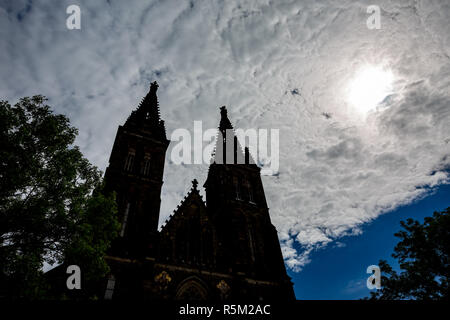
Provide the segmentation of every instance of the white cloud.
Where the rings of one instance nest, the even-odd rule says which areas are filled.
[[[343,293],[348,294],[353,294],[364,289],[367,290],[367,283],[366,285],[367,279],[358,279],[356,280],[350,280],[346,286],[343,290]]]
[[[72,1],[36,1],[27,6],[27,1],[0,2],[0,96],[12,102],[22,96],[42,93],[50,98],[50,104],[59,112],[67,114],[80,132],[77,142],[90,160],[101,168],[105,169],[117,127],[138,104],[152,80],[158,80],[161,112],[169,134],[177,128],[193,129],[193,120],[203,120],[203,128],[217,127],[220,105],[227,105],[234,127],[280,129],[280,172],[278,176],[262,177],[272,218],[279,232],[287,265],[296,271],[309,262],[311,252],[345,235],[361,233],[361,225],[388,211],[422,196],[426,189],[449,181],[445,169],[450,165],[450,95],[448,90],[450,82],[450,6],[445,1],[378,1],[382,9],[381,30],[368,30],[366,25],[368,1],[227,1],[223,2],[207,1],[80,1],[82,30],[65,30],[66,8]],[[394,74],[394,94],[384,101],[384,105],[363,119],[348,104],[345,89],[360,66],[367,64],[388,66]],[[175,166],[167,159],[162,198],[161,222],[165,220],[181,199],[194,176],[202,183],[207,175],[205,165]]]

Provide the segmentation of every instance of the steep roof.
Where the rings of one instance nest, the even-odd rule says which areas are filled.
[[[178,218],[184,215],[186,211],[186,208],[190,207],[194,204],[206,210],[206,206],[203,200],[203,197],[201,196],[197,187],[198,183],[195,178],[192,182],[192,186],[188,193],[169,217],[165,222],[161,229],[161,233],[168,229],[174,221]]]

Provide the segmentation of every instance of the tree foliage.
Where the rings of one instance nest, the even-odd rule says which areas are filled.
[[[0,101],[0,287],[7,292],[0,293],[9,298],[19,297],[32,299],[44,297],[49,285],[44,280],[42,268],[44,262],[52,264],[69,260],[76,264],[84,264],[92,268],[88,272],[88,277],[98,277],[107,272],[107,267],[103,259],[104,253],[110,242],[117,234],[118,227],[114,195],[104,195],[102,191],[101,172],[84,158],[78,147],[73,145],[78,130],[71,126],[67,117],[53,113],[45,103],[46,99],[42,96],[25,97],[12,107],[7,101]]]
[[[441,212],[434,212],[433,217],[426,217],[423,224],[411,218],[401,222],[402,230],[395,234],[400,240],[394,249],[393,257],[397,259],[400,267],[401,272],[396,272],[385,260],[381,260],[379,264],[382,274],[381,281],[382,289],[371,293],[371,299],[389,300],[406,299],[429,300],[448,300],[450,296],[449,280],[450,270],[449,262],[450,240],[450,207]]]

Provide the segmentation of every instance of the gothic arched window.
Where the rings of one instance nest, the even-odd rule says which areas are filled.
[[[253,204],[255,203],[254,199],[253,190],[253,185],[248,181],[250,180],[245,179],[244,186],[246,190],[246,194],[249,202]]]
[[[130,208],[130,204],[128,201],[126,204],[125,211],[122,223],[121,232],[120,230],[120,235],[122,238],[125,234],[126,229],[128,221],[129,212]]]
[[[235,189],[236,199],[238,200],[242,200],[241,189],[240,182],[238,178],[239,177],[233,177],[233,184]]]
[[[150,172],[151,157],[150,154],[146,153],[144,157],[144,159],[141,168],[141,174],[145,176],[149,176]]]
[[[135,151],[132,149],[130,149],[126,158],[124,166],[124,170],[130,172],[132,171],[133,167],[134,160],[135,156]]]

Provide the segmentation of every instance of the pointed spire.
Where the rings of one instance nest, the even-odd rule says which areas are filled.
[[[222,106],[220,109],[221,118],[220,120],[218,134],[216,138],[216,144],[213,150],[212,156],[211,163],[220,164],[253,164],[255,163],[247,147],[243,150],[236,136],[232,125],[228,117],[226,107]]]
[[[197,190],[198,182],[195,178],[192,182],[192,190]]]
[[[233,128],[229,119],[228,118],[227,114],[227,110],[225,106],[222,106],[220,109],[221,118],[219,126],[219,128],[222,132],[228,129],[233,129]]]
[[[234,146],[234,137],[233,126],[228,118],[226,106],[221,106],[220,111],[221,118],[220,120],[218,133],[216,141],[216,145],[213,151],[213,162],[220,164],[231,163],[233,162]],[[233,139],[227,142],[227,138],[231,138]],[[228,157],[226,156],[228,152]]]
[[[127,120],[126,125],[132,126],[136,126],[140,128],[144,128],[145,127],[147,131],[151,131],[155,135],[165,139],[166,137],[164,121],[160,119],[160,115],[159,104],[157,96],[157,90],[159,86],[155,80],[154,82],[150,84],[149,92],[147,94],[142,100],[137,109],[138,110],[133,111]]]
[[[159,86],[155,80],[153,83],[151,83],[149,92],[141,102],[138,108],[138,113],[145,119],[149,119],[152,124],[157,124],[161,121],[160,116],[159,106],[158,99],[156,93]]]

